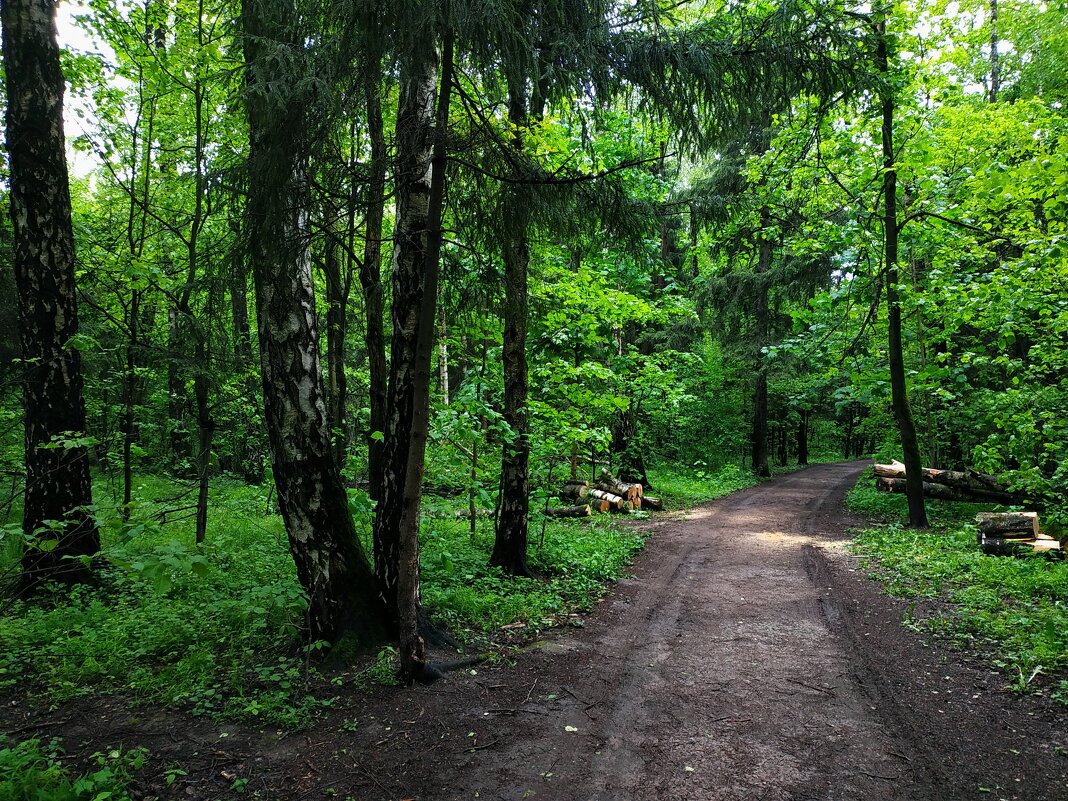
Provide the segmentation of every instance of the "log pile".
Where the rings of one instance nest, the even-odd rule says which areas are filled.
[[[596,512],[626,512],[644,508],[658,510],[663,510],[663,505],[660,499],[644,495],[643,486],[639,483],[628,483],[617,480],[607,469],[603,469],[594,483],[575,479],[569,480],[560,491],[560,498],[565,501],[581,501],[590,506]]]
[[[1061,552],[1061,543],[1056,539],[1040,531],[1038,516],[1033,512],[1018,512],[996,513],[981,513],[976,516],[977,528],[977,541],[983,552],[989,555],[1019,555],[1028,551],[1039,553]]]
[[[996,477],[976,471],[954,471],[922,468],[924,497],[956,501],[964,501],[1010,505],[1022,503],[1023,498],[1000,483]],[[876,488],[882,491],[897,493],[906,493],[905,466],[896,460],[888,464],[875,464]]]

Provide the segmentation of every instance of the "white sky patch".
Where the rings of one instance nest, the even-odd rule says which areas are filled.
[[[99,165],[99,160],[94,154],[76,150],[69,144],[72,139],[88,134],[98,128],[98,119],[95,108],[89,99],[75,96],[68,85],[64,98],[64,123],[66,136],[68,140],[67,154],[68,168],[73,176],[81,178],[91,174]],[[114,62],[114,52],[108,44],[94,39],[76,22],[75,17],[91,13],[87,3],[82,0],[64,0],[58,4],[56,21],[59,45],[61,49],[74,52],[99,54],[107,61]]]

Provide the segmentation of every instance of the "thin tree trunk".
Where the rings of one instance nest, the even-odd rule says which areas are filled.
[[[489,563],[512,575],[531,577],[527,561],[529,494],[529,424],[527,408],[528,382],[526,344],[528,320],[529,210],[516,189],[510,187],[507,191],[505,218],[510,221],[503,249],[504,274],[503,339],[504,406],[503,417],[511,432],[503,447],[500,485],[497,505],[495,540]],[[509,121],[516,131],[511,145],[518,150],[522,150],[522,130],[527,124],[527,97],[525,84],[512,82],[509,88]]]
[[[810,411],[802,409],[799,413],[800,418],[797,430],[797,461],[798,465],[807,465],[809,461],[809,427]]]
[[[100,538],[92,513],[92,492],[87,449],[77,438],[84,436],[86,419],[80,351],[68,344],[79,333],[74,263],[74,246],[62,116],[64,84],[56,38],[55,3],[36,0],[4,0],[0,7],[7,100],[7,140],[10,163],[11,212],[14,228],[14,266],[18,296],[23,359],[26,482],[24,500],[23,532],[29,544],[22,558],[21,590],[29,592],[45,579],[82,580],[91,575],[87,559],[99,552]],[[54,441],[72,439],[66,445]]]
[[[752,470],[758,476],[767,478],[771,475],[768,458],[768,368],[763,354],[757,353],[757,372],[754,385],[754,395],[752,442]],[[766,276],[770,269],[772,256],[772,242],[767,233],[767,228],[770,224],[770,216],[766,208],[761,210],[761,232],[758,245],[757,278],[755,289],[755,308],[754,313],[758,348],[766,345],[769,334],[770,318],[767,281]]]
[[[447,406],[450,402],[450,396],[448,342],[448,329],[444,304],[442,300],[442,287],[439,282],[438,293],[438,306],[439,320],[437,334],[438,364],[439,390],[441,394],[442,403]]]
[[[309,98],[300,90],[301,76],[292,74],[291,55],[303,46],[294,3],[279,0],[243,0],[242,13],[249,92],[246,96],[250,128],[249,207],[251,262],[255,281],[265,412],[278,497],[298,577],[308,596],[306,639],[333,641],[352,630],[364,641],[380,636],[381,620],[372,571],[358,539],[325,424],[326,412],[320,367],[308,235],[307,150],[304,138],[304,113]],[[291,54],[284,60],[275,57],[279,47]]]
[[[252,337],[250,328],[247,293],[248,265],[245,256],[248,247],[242,241],[231,253],[230,294],[235,368],[242,377],[241,385],[245,396],[244,409],[254,408],[259,406],[258,376],[253,361]],[[263,454],[255,444],[260,440],[254,415],[242,410],[240,418],[241,434],[234,439],[234,454],[240,465],[242,474],[249,484],[260,484],[263,480]],[[235,235],[240,232],[235,225]]]
[[[124,407],[121,426],[122,438],[123,499],[120,514],[123,523],[129,522],[133,479],[132,454],[136,423],[135,412],[138,384],[136,349],[138,345],[140,306],[142,290],[134,289],[131,293],[128,324],[129,341],[126,350],[126,361],[123,385],[123,397]]]
[[[210,414],[208,381],[205,369],[209,359],[204,334],[200,333],[197,338],[194,355],[197,372],[194,379],[194,396],[197,410],[198,430],[197,468],[198,486],[195,525],[195,542],[199,544],[205,542],[208,514],[208,497],[210,473],[211,451],[215,428],[215,423]]]
[[[897,215],[896,155],[894,150],[893,127],[895,106],[892,89],[884,89],[882,101],[882,149],[884,161],[883,197],[884,201],[884,246],[888,312],[888,351],[893,413],[898,427],[908,483],[907,494],[910,528],[926,528],[928,524],[922,486],[922,463],[916,429],[908,396],[902,337],[902,320],[897,288],[898,280],[898,243],[899,227]],[[885,19],[877,23],[877,67],[884,76],[889,76],[889,58]]]
[[[194,340],[193,366],[194,372],[193,387],[197,426],[197,444],[196,463],[198,482],[195,536],[198,545],[206,538],[211,450],[216,425],[210,414],[209,383],[210,357],[209,332],[205,327],[197,325],[190,304],[197,274],[200,267],[199,238],[207,220],[206,132],[205,101],[207,89],[198,66],[192,84],[194,123],[194,206],[189,225],[187,244],[187,281],[179,300],[179,310],[187,317]],[[197,28],[198,53],[205,45],[205,12],[203,0],[198,3]],[[209,309],[204,315],[205,324],[210,323],[210,296]]]
[[[186,413],[185,385],[180,367],[180,356],[183,347],[180,317],[178,309],[171,304],[168,308],[167,327],[168,336],[167,355],[167,383],[168,389],[167,412],[167,440],[165,446],[177,463],[189,456],[188,434],[185,423]]]
[[[992,105],[997,102],[1000,89],[999,33],[998,28],[998,0],[990,0],[990,68],[989,101]]]
[[[345,371],[347,328],[347,281],[343,280],[339,255],[339,243],[334,232],[330,232],[327,237],[324,263],[327,337],[327,366],[328,430],[332,439],[337,464],[343,468],[346,462],[348,448],[347,397],[347,383]]]
[[[387,410],[386,399],[389,374],[386,359],[384,328],[384,303],[381,273],[382,262],[381,247],[384,215],[387,162],[387,145],[384,131],[379,86],[378,59],[374,59],[365,79],[364,88],[370,144],[370,174],[366,189],[367,207],[365,218],[364,256],[358,270],[363,294],[366,319],[364,337],[368,356],[369,390],[368,474],[371,499],[380,500],[383,477],[383,438],[386,427]],[[376,566],[378,550],[376,538]]]
[[[617,472],[617,478],[626,483],[641,483],[645,489],[652,489],[648,479],[646,466],[640,440],[636,411],[632,405],[618,412],[613,430],[612,451],[619,460]],[[631,399],[631,405],[635,400]]]

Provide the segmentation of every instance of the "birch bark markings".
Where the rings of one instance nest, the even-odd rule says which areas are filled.
[[[304,134],[306,98],[299,95],[301,40],[294,3],[275,0],[243,0],[241,16],[244,33],[248,89],[246,95],[250,132],[250,178],[248,211],[266,419],[274,473],[282,513],[298,577],[308,595],[306,639],[332,641],[350,630],[367,639],[378,639],[381,625],[373,574],[357,537],[328,432],[325,396],[321,375],[308,233],[307,152]]]
[[[439,36],[432,20],[422,20],[412,32],[400,60],[400,94],[397,117],[395,182],[397,201],[393,263],[392,337],[383,464],[382,496],[378,503],[374,529],[376,568],[382,597],[391,610],[398,627],[402,678],[430,682],[440,674],[425,663],[425,644],[420,634],[419,555],[419,529],[424,460],[429,428],[429,402],[442,225],[446,139],[453,76],[451,31]]]
[[[29,541],[55,542],[54,548],[27,547],[22,560],[22,589],[28,591],[48,577],[76,581],[87,577],[90,569],[80,560],[63,557],[89,557],[99,552],[100,538],[91,510],[92,499],[87,447],[54,445],[54,438],[74,439],[84,436],[86,418],[80,352],[67,344],[79,332],[74,263],[74,248],[62,113],[64,83],[56,37],[55,3],[50,0],[2,0],[0,16],[7,95],[7,142],[10,159],[11,210],[15,244],[14,262],[23,353],[26,486],[24,500],[23,531]]]

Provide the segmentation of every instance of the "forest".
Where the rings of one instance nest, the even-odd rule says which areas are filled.
[[[317,696],[295,689],[319,658],[334,666],[377,653],[363,678],[429,683],[443,676],[428,648],[474,653],[507,641],[510,626],[566,625],[619,575],[644,541],[618,514],[567,522],[552,515],[567,480],[594,480],[604,470],[676,510],[812,462],[901,459],[907,473],[907,527],[929,527],[920,467],[988,473],[1051,525],[1068,523],[1068,10],[1063,0],[892,0],[874,4],[816,0],[82,0],[2,0],[6,148],[0,163],[0,583],[0,687],[28,687],[54,702],[120,687],[138,698],[211,713],[302,725],[316,715]]]

